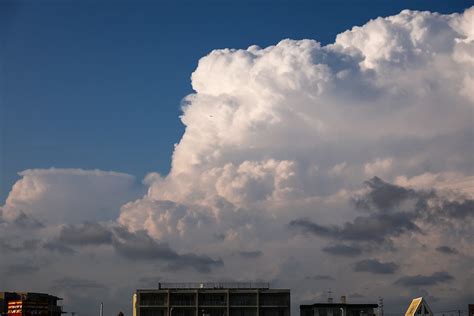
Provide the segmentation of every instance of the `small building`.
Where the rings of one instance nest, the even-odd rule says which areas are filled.
[[[376,315],[376,309],[378,308],[378,304],[351,304],[347,303],[345,297],[341,297],[341,302],[337,303],[333,302],[331,297],[327,303],[317,303],[309,305],[300,305],[300,316],[372,316]]]
[[[58,302],[61,298],[47,294],[42,293],[22,292],[0,292],[0,315],[5,316],[60,316],[63,312],[61,306],[58,306]]]
[[[133,297],[133,310],[134,316],[290,316],[290,289],[270,289],[269,283],[159,283],[156,289],[138,289]]]

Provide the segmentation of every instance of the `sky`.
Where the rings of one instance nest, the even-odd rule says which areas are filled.
[[[9,289],[51,292],[65,298],[65,308],[81,315],[94,315],[98,302],[105,301],[106,313],[131,312],[130,294],[137,288],[155,287],[158,281],[266,280],[276,287],[292,288],[293,314],[299,304],[325,300],[329,289],[337,295],[347,295],[349,301],[374,303],[383,295],[388,314],[403,312],[413,296],[426,296],[434,311],[463,308],[474,299],[474,199],[473,130],[474,116],[474,10],[470,1],[173,1],[4,1],[0,3],[0,83],[0,283]]]
[[[0,201],[4,201],[14,182],[19,179],[17,172],[32,168],[78,168],[123,171],[141,178],[150,171],[168,173],[174,144],[178,142],[185,130],[179,119],[181,100],[192,91],[190,76],[201,57],[218,48],[246,48],[251,45],[270,46],[285,38],[298,39],[314,39],[324,44],[333,42],[336,35],[356,25],[361,25],[373,18],[395,14],[406,8],[433,11],[444,13],[459,12],[469,6],[469,1],[399,1],[388,3],[377,1],[222,1],[177,2],[151,1],[1,1],[3,87],[1,111]]]

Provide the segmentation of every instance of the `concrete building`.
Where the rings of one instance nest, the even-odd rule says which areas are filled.
[[[58,306],[58,302],[61,298],[47,294],[42,293],[20,292],[0,292],[0,316],[59,316],[63,313],[61,306]]]
[[[300,316],[376,316],[376,309],[378,308],[378,304],[347,304],[346,299],[343,295],[340,302],[336,303],[330,298],[327,303],[317,303],[310,305],[300,305]]]
[[[270,289],[269,283],[160,283],[157,289],[138,289],[133,297],[133,310],[134,316],[290,316],[290,289]]]

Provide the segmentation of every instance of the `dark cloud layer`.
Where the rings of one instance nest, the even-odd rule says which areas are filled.
[[[75,253],[76,253],[76,251],[70,247],[69,247],[65,245],[60,242],[56,241],[48,241],[50,242],[46,242],[43,246],[43,248],[49,251],[56,252],[65,255],[71,255]]]
[[[357,208],[364,209],[371,209],[386,212],[400,205],[402,201],[413,198],[417,198],[418,193],[411,189],[407,189],[399,186],[387,183],[376,176],[365,182],[366,186],[371,189],[366,195],[358,197],[353,200]]]
[[[442,271],[440,272],[436,272],[430,275],[419,275],[402,277],[395,282],[395,284],[407,287],[430,286],[450,281],[455,278],[447,272]]]
[[[375,274],[393,274],[399,267],[396,263],[392,262],[380,262],[379,260],[375,259],[366,259],[368,260],[364,260],[356,262],[354,266],[354,271],[357,272],[367,272]]]
[[[358,246],[352,245],[336,244],[338,245],[329,246],[322,248],[323,251],[329,254],[334,255],[352,257],[360,255],[362,253],[362,249]]]
[[[423,233],[415,221],[419,219],[431,222],[449,219],[462,219],[474,215],[474,201],[458,196],[456,201],[439,196],[435,190],[426,191],[409,189],[385,182],[377,176],[365,182],[368,188],[368,192],[352,200],[357,209],[366,211],[366,215],[356,217],[352,222],[347,222],[342,225],[325,226],[306,218],[295,219],[289,223],[289,227],[297,232],[303,233],[334,240],[350,241],[354,243],[377,244],[391,244],[391,239],[406,233]],[[323,249],[326,253],[336,254],[351,253],[351,250],[343,246],[331,246]]]
[[[446,254],[457,254],[458,252],[455,248],[447,246],[440,246],[436,248],[437,251]]]
[[[315,275],[313,276],[308,276],[305,278],[309,280],[320,281],[326,281],[335,280],[334,278],[328,275]]]
[[[358,217],[352,222],[348,222],[341,226],[323,226],[313,222],[308,219],[299,219],[291,221],[289,227],[305,233],[309,233],[318,236],[339,240],[382,243],[390,237],[398,236],[406,232],[420,232],[419,228],[413,221],[413,217],[407,213],[398,212],[393,214],[375,214],[365,217]]]
[[[65,277],[58,279],[53,282],[53,288],[64,290],[86,290],[101,289],[105,289],[106,287],[105,285],[96,281],[92,280],[85,279],[72,277]]]
[[[112,240],[112,233],[110,230],[98,223],[92,222],[86,222],[79,225],[68,225],[63,227],[58,237],[58,241],[70,245],[78,245],[80,246],[91,245],[110,244]]]
[[[0,239],[0,251],[3,252],[9,252],[11,253],[27,251],[31,251],[36,249],[39,243],[39,241],[37,240],[31,239],[19,241],[17,240],[12,240]]]
[[[241,251],[237,252],[238,255],[244,258],[251,259],[260,257],[264,254],[263,253],[262,251],[255,250],[257,251]]]
[[[12,223],[16,226],[21,228],[30,229],[35,229],[44,227],[44,224],[39,221],[38,220],[26,215],[25,213],[21,212],[13,221]]]
[[[168,269],[173,270],[178,270],[187,267],[193,268],[199,272],[208,273],[212,269],[223,265],[222,259],[214,259],[205,255],[198,255],[190,253],[186,254],[179,254],[173,250],[165,243],[159,243],[151,237],[144,231],[140,231],[132,233],[121,227],[116,227],[114,230],[113,246],[117,253],[124,257],[132,259],[155,260],[165,261],[168,265]]]
[[[35,273],[39,270],[39,266],[35,265],[36,264],[25,262],[27,263],[18,263],[11,265],[7,267],[6,272],[11,275],[29,275]]]
[[[76,252],[72,247],[79,246],[94,246],[107,245],[112,246],[116,253],[123,257],[135,260],[161,261],[166,263],[169,270],[177,270],[185,268],[192,268],[199,272],[208,273],[212,269],[223,265],[222,259],[214,259],[205,255],[199,255],[191,253],[179,254],[167,244],[158,242],[150,236],[145,231],[131,232],[124,227],[118,226],[110,228],[99,223],[93,222],[87,222],[77,225],[68,225],[63,227],[57,239],[48,242],[43,245],[45,249],[65,255],[70,255]],[[261,252],[256,251],[254,252],[244,252],[240,254],[249,258],[261,255]]]

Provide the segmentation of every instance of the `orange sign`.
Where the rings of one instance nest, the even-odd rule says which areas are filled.
[[[8,302],[8,310],[7,312],[9,316],[12,315],[21,315],[23,310],[23,302],[21,301],[12,301]]]

